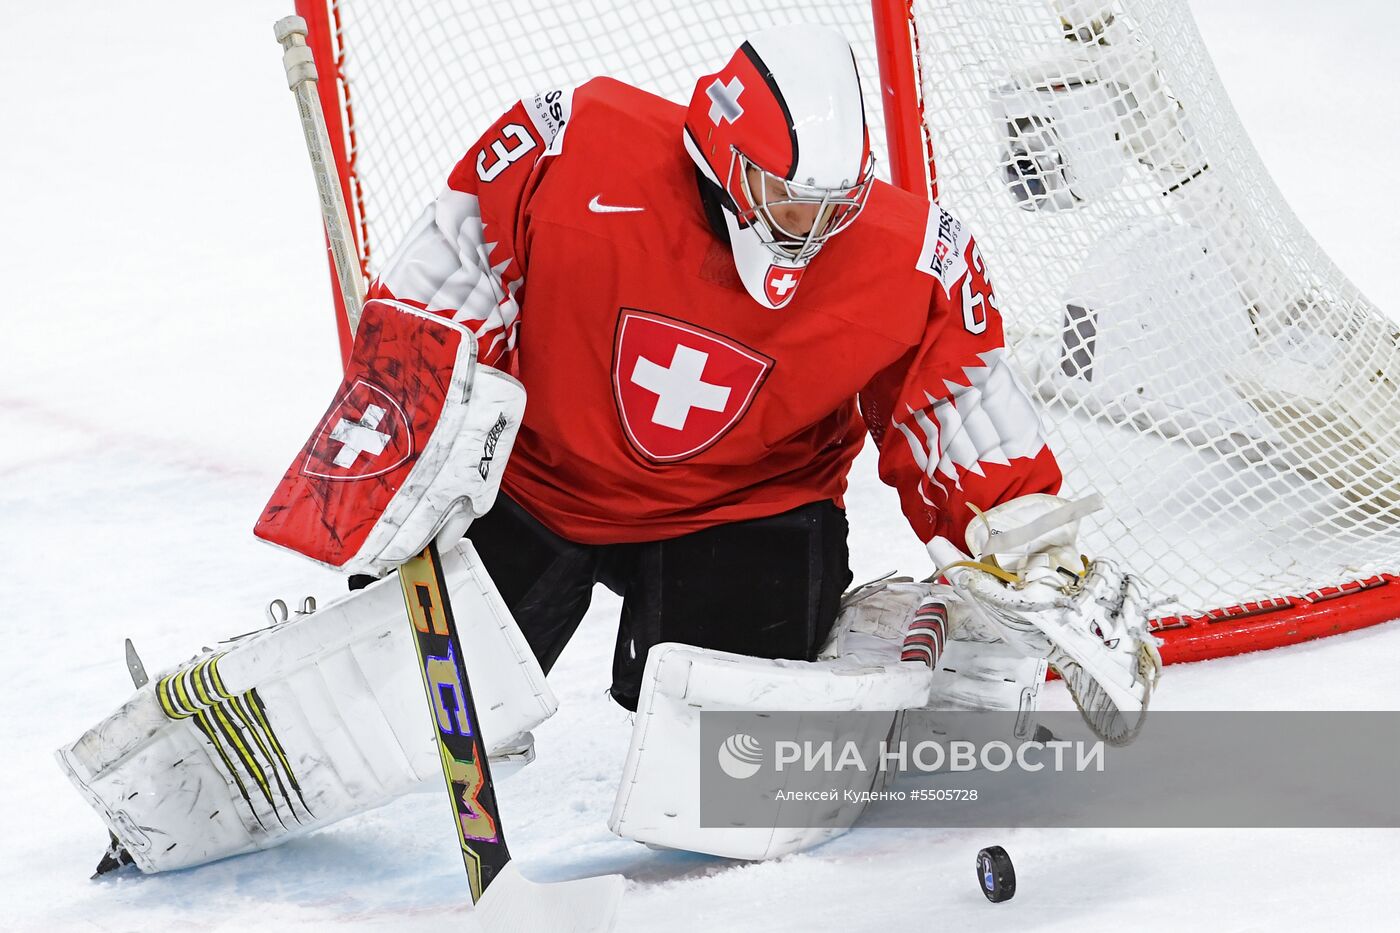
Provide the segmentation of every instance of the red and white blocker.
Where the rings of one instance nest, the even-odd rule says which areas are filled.
[[[351,359],[332,403],[276,489],[253,530],[258,537],[340,571],[381,574],[418,554],[444,527],[459,535],[471,520],[491,507],[524,412],[525,390],[515,378],[476,361],[477,337],[464,325],[394,300],[372,300],[365,305]]]

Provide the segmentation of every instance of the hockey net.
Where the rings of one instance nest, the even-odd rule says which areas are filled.
[[[979,235],[1022,378],[1041,401],[1070,495],[1100,491],[1108,504],[1085,532],[1085,551],[1119,561],[1172,601],[1157,622],[1169,660],[1189,660],[1284,644],[1400,616],[1400,335],[1324,255],[1290,210],[1253,152],[1183,0],[883,0],[814,4],[786,0],[595,2],[532,0],[490,5],[374,0],[298,0],[298,12],[310,22],[327,108],[367,276],[373,275],[468,145],[516,98],[604,73],[684,103],[697,75],[714,69],[750,30],[789,22],[819,21],[840,28],[856,49],[877,147],[888,115],[897,126],[881,173],[915,190],[932,180],[940,200]]]

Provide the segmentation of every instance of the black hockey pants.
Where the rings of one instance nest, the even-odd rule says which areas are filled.
[[[635,711],[648,650],[659,642],[677,642],[760,657],[811,660],[823,644],[838,613],[840,596],[849,584],[846,514],[831,501],[816,502],[775,516],[723,525],[663,541],[604,545],[582,545],[558,537],[502,493],[491,511],[473,524],[467,533],[544,670],[548,672],[580,623],[590,603],[594,584],[602,583],[624,599],[613,658],[611,696],[625,708]]]

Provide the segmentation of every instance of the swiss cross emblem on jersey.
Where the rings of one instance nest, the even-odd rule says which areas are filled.
[[[336,404],[318,430],[302,468],[303,474],[335,480],[357,480],[382,475],[402,465],[412,453],[412,434],[402,408],[383,388],[359,379]]]
[[[790,301],[795,293],[805,268],[793,268],[775,265],[770,265],[764,279],[764,285],[766,297],[774,307],[780,308]]]
[[[674,462],[694,456],[716,443],[743,418],[772,367],[773,360],[725,336],[682,321],[625,307],[619,317],[614,346],[613,389],[623,430],[633,448],[653,462]]]

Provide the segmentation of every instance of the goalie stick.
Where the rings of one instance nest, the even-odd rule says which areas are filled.
[[[423,551],[399,567],[400,580],[455,823],[477,919],[487,933],[574,931],[578,933],[599,933],[612,929],[622,889],[622,876],[612,875],[551,884],[531,883],[518,872],[507,847],[481,731],[436,542],[431,542]],[[290,89],[295,95],[318,192],[334,272],[353,334],[364,299],[364,281],[355,256],[354,241],[316,88],[316,64],[306,43],[307,23],[300,16],[279,19],[273,30],[284,50],[283,61]]]

